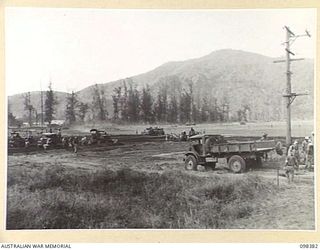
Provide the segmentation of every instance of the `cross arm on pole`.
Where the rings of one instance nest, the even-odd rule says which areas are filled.
[[[284,27],[287,31],[287,32],[291,34],[289,35],[295,36],[295,34],[290,30],[288,26],[284,26]]]
[[[310,95],[307,93],[293,93],[289,94],[282,95],[284,96],[283,97],[289,98],[289,102],[287,106],[288,107],[291,105],[297,96]]]
[[[294,55],[296,55],[288,49],[285,49],[289,54]]]
[[[279,63],[286,62],[286,60],[280,59],[278,60],[274,60],[273,63]],[[294,59],[290,59],[290,61],[300,61],[305,59],[303,58],[298,58]]]

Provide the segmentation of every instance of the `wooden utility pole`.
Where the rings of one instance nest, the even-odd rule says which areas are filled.
[[[296,55],[290,50],[290,46],[298,37],[307,36],[311,37],[310,33],[309,33],[306,29],[305,34],[300,35],[296,35],[288,28],[290,27],[285,26],[286,34],[286,41],[283,43],[287,46],[285,47],[286,55],[286,60],[277,60],[273,62],[275,63],[286,62],[286,76],[287,82],[286,87],[286,91],[285,95],[282,96],[287,99],[286,102],[286,108],[287,112],[286,117],[286,144],[288,148],[292,142],[291,141],[291,105],[294,100],[296,96],[307,95],[307,93],[303,93],[299,94],[295,93],[292,93],[291,84],[291,77],[292,73],[290,69],[290,65],[291,61],[295,61],[304,60],[303,58],[291,59],[291,55]]]
[[[28,121],[30,128],[32,125],[32,112],[34,108],[33,107],[31,104],[31,95],[29,91],[24,97],[24,109],[28,111]]]
[[[286,53],[286,73],[287,79],[286,94],[285,98],[288,100],[286,100],[287,110],[286,129],[286,143],[288,147],[291,143],[291,102],[291,76],[292,72],[290,70],[290,54],[292,53],[290,50],[290,42],[289,42],[291,34],[292,34],[289,29],[290,28],[286,28]]]
[[[40,83],[40,105],[41,113],[40,117],[41,127],[43,127],[44,123],[44,111],[43,98],[43,94],[41,80]]]
[[[41,127],[43,127],[44,123],[44,117],[43,102],[43,92],[41,88]]]

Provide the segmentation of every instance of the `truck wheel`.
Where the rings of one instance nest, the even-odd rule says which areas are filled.
[[[215,169],[216,165],[216,163],[214,162],[206,162],[208,163],[204,163],[206,164],[204,165],[206,170],[208,171],[213,170]]]
[[[233,155],[229,160],[228,163],[229,169],[235,173],[239,173],[244,171],[246,167],[246,165],[245,161],[242,157],[237,155]]]
[[[185,169],[190,171],[191,170],[197,170],[197,162],[196,158],[192,155],[188,155],[185,161]]]

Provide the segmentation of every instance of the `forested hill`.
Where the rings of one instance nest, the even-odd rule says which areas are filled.
[[[220,50],[203,57],[179,62],[171,62],[164,64],[153,70],[143,74],[131,77],[125,81],[128,83],[131,79],[140,89],[147,84],[150,86],[153,93],[154,101],[156,101],[159,90],[162,86],[166,86],[169,100],[172,96],[181,94],[183,89],[188,90],[188,85],[191,81],[193,85],[193,95],[195,104],[201,108],[204,98],[211,107],[215,105],[220,106],[228,103],[230,112],[229,116],[237,116],[238,110],[246,107],[250,109],[248,120],[278,120],[284,117],[285,111],[284,98],[281,96],[285,93],[286,85],[285,63],[274,63],[273,61],[277,59],[253,53],[235,50]],[[297,93],[304,92],[309,92],[309,95],[297,98],[293,104],[293,117],[297,119],[309,119],[313,117],[313,89],[314,67],[313,60],[308,59],[292,63],[292,91]],[[115,87],[123,86],[124,79],[117,81],[100,85],[103,88],[105,93],[112,93]],[[79,96],[83,99],[92,91],[92,86],[79,92]]]
[[[8,97],[8,102],[9,106],[8,108],[12,114],[18,118],[26,117],[28,113],[25,109],[24,104],[25,100],[24,95],[25,97],[27,93],[23,93],[14,95]],[[64,119],[64,116],[65,112],[64,112],[66,104],[66,98],[70,94],[63,92],[54,91],[54,94],[57,101],[57,104],[55,108],[56,114],[56,118],[59,119]],[[30,98],[31,104],[40,115],[41,111],[41,92],[39,91],[32,91],[34,92],[30,92]],[[46,97],[46,95],[45,91],[42,92],[43,98],[43,104]]]
[[[173,99],[177,100],[178,105],[183,104],[182,96],[192,93],[191,98],[194,108],[194,113],[208,110],[202,114],[214,116],[219,113],[223,113],[225,119],[236,120],[243,112],[248,120],[278,120],[284,118],[285,108],[283,95],[286,87],[285,63],[272,63],[276,59],[253,53],[235,50],[219,50],[200,58],[177,62],[169,62],[149,72],[122,80],[97,85],[105,94],[109,116],[113,116],[112,96],[115,89],[121,86],[122,95],[124,95],[124,83],[129,90],[131,84],[134,91],[137,86],[137,96],[141,97],[143,88],[148,85],[152,96],[153,105],[157,113],[158,102],[165,101],[169,107]],[[297,119],[309,119],[313,117],[313,94],[314,64],[312,59],[292,63],[292,91],[297,93],[304,92],[309,92],[309,96],[298,97],[294,102],[292,108],[293,117]],[[91,105],[94,85],[77,92],[77,96],[80,100]],[[21,111],[16,110],[12,97],[9,97],[14,115],[21,116]],[[63,98],[60,98],[60,104],[59,109],[63,109]]]

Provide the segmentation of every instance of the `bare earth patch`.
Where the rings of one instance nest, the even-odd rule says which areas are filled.
[[[234,174],[225,169],[223,162],[213,171],[207,171],[199,167],[199,171],[184,171],[183,154],[188,144],[171,142],[148,142],[96,149],[80,148],[77,154],[60,149],[26,154],[16,154],[8,156],[8,176],[7,229],[43,228],[204,228],[227,229],[272,229],[295,230],[313,230],[315,225],[314,204],[314,181],[313,172],[305,172],[302,168],[293,183],[289,185],[284,177],[280,177],[280,188],[276,184],[276,167],[283,165],[283,158],[271,159],[262,169],[250,169],[244,174]]]

